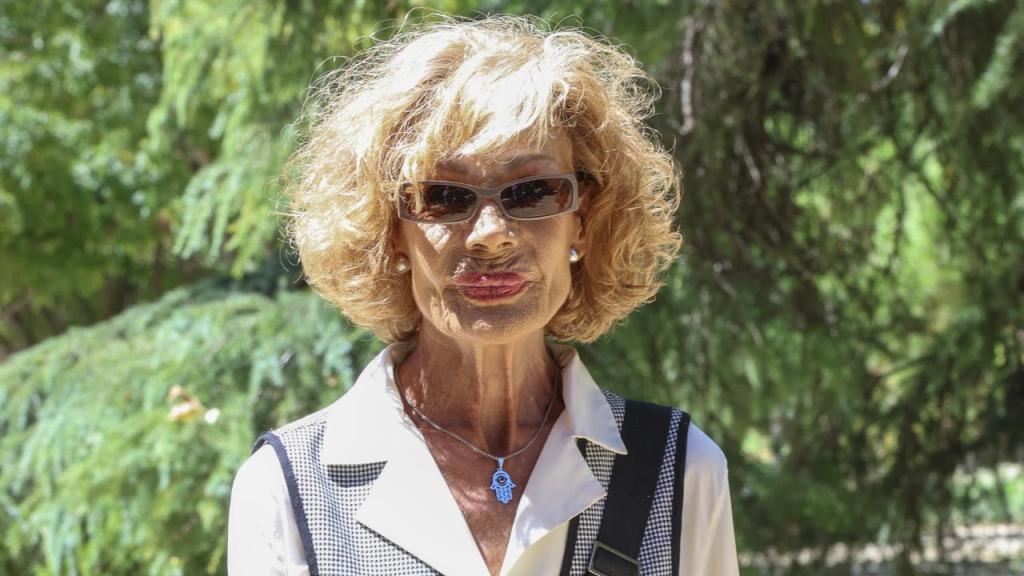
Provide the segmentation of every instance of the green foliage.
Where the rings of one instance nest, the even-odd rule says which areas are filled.
[[[0,369],[0,452],[5,456],[0,478],[0,572],[50,574],[223,574],[225,569],[226,520],[232,477],[259,433],[306,414],[312,406],[326,406],[349,386],[380,345],[364,332],[350,328],[323,302],[307,293],[281,292],[275,297],[209,284],[172,291],[155,303],[139,306],[111,320],[87,329],[75,329],[10,358]]]
[[[161,238],[169,216],[163,207],[176,195],[182,176],[143,148],[146,113],[157,98],[160,86],[159,45],[147,36],[148,13],[144,2],[20,2],[1,0],[0,9],[0,197],[0,306],[5,307],[5,322],[0,325],[0,343],[9,342],[15,349],[32,343],[62,327],[45,328],[48,319],[32,315],[43,309],[58,310],[66,322],[90,321],[116,311],[117,302],[98,303],[94,301],[112,278],[118,278],[138,292],[149,292],[150,266],[161,258]],[[30,312],[24,322],[6,322],[23,308]]]

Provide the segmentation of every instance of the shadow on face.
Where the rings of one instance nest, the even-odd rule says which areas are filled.
[[[567,212],[539,220],[520,220],[507,217],[494,198],[480,198],[473,217],[458,223],[431,223],[400,221],[395,242],[396,251],[407,256],[410,262],[413,296],[425,322],[420,330],[435,330],[452,339],[498,344],[542,333],[545,326],[565,302],[571,287],[570,248],[583,249],[582,225],[580,212]],[[538,148],[516,143],[498,154],[485,157],[468,155],[438,163],[426,180],[440,180],[482,187],[496,187],[523,178],[573,173],[572,149],[567,137],[557,136]]]

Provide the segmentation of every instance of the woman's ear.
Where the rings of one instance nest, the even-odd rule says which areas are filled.
[[[390,272],[398,274],[403,274],[407,272],[411,269],[410,259],[405,248],[404,237],[400,228],[400,222],[396,222],[389,235],[390,267]]]
[[[577,224],[573,242],[570,244],[578,250],[581,256],[586,252],[588,247],[587,230],[588,216],[593,196],[597,191],[598,185],[591,177],[587,176],[580,179],[579,186],[579,201],[577,209],[574,215]]]
[[[401,229],[401,220],[396,218],[390,229],[389,236],[389,248],[393,254],[405,254],[404,243],[404,238]]]

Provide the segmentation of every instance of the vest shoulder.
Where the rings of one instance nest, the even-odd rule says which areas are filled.
[[[723,451],[717,443],[696,424],[691,420],[687,432],[687,468],[706,472],[716,477],[725,477],[727,473],[727,459]],[[673,411],[673,418],[689,413],[677,407],[627,398],[617,393],[601,388],[616,414],[617,419],[621,420],[621,415],[628,401],[641,402]]]
[[[311,431],[324,426],[327,420],[327,409],[326,407],[282,425],[272,430],[274,434],[282,438],[307,434]]]
[[[623,410],[627,402],[637,402],[664,409],[671,410],[674,415],[688,414],[686,411],[676,407],[627,397],[602,387],[600,389],[614,410],[617,408]]]

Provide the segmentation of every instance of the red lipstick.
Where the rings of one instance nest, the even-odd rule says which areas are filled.
[[[482,301],[495,301],[513,296],[521,291],[526,284],[526,279],[523,275],[513,272],[495,272],[485,273],[474,272],[458,274],[454,278],[454,283],[458,290],[465,296],[472,299]]]
[[[525,278],[520,274],[513,272],[492,272],[488,273],[469,272],[459,274],[454,277],[454,284],[461,286],[508,286],[518,284],[524,282]]]

